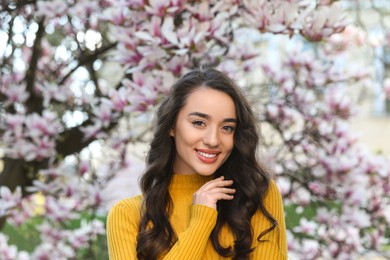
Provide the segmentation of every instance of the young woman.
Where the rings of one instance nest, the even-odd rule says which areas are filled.
[[[258,142],[257,123],[251,108],[240,90],[230,78],[215,69],[197,69],[186,74],[172,87],[170,95],[162,102],[157,114],[157,125],[147,158],[147,169],[140,181],[143,195],[120,201],[109,212],[107,223],[107,234],[110,259],[171,259],[178,260],[201,259],[287,259],[286,233],[282,200],[276,185],[267,172],[259,163],[256,156]]]

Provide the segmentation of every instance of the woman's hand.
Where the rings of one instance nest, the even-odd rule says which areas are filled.
[[[235,197],[231,194],[234,194],[236,190],[232,188],[228,188],[233,184],[233,180],[225,180],[223,176],[208,182],[203,185],[199,190],[194,193],[193,198],[193,206],[198,204],[207,206],[216,209],[216,205],[219,200],[231,200]]]

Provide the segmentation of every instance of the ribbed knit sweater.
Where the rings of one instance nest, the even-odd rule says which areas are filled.
[[[170,217],[170,222],[178,238],[176,242],[167,254],[161,259],[186,260],[207,259],[211,260],[226,259],[218,254],[213,247],[209,237],[216,223],[218,211],[203,205],[192,205],[192,196],[202,185],[212,179],[198,175],[174,175],[169,190],[173,203],[173,211]],[[109,253],[110,259],[114,260],[137,259],[136,252],[136,247],[139,223],[140,221],[140,208],[142,201],[142,195],[122,200],[113,206],[110,211],[107,220],[107,233]],[[279,260],[287,259],[287,249],[284,213],[282,201],[280,193],[275,183],[271,180],[271,184],[264,200],[264,204],[267,209],[278,222],[278,226],[260,239],[264,242],[258,242],[256,239],[259,234],[271,226],[271,224],[260,211],[255,214],[251,221],[254,236],[252,245],[255,249],[251,255],[251,259]],[[220,241],[223,246],[234,246],[234,238],[227,225],[221,230]]]

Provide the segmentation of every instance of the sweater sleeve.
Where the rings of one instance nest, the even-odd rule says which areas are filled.
[[[218,214],[216,210],[206,206],[202,205],[194,205],[191,209],[191,219],[188,228],[183,232],[178,235],[178,239],[174,245],[171,249],[163,259],[166,260],[172,260],[181,259],[192,260],[203,259],[204,252],[206,248],[207,242],[212,231],[216,223]]]
[[[138,208],[130,203],[122,201],[113,206],[108,214],[107,223],[107,237],[110,260],[133,260],[137,259],[136,249],[138,228],[140,217]],[[218,214],[216,210],[202,205],[194,205],[191,209],[191,217],[189,225],[186,230],[179,234],[176,242],[163,258],[165,260],[181,259],[192,260],[202,259],[210,235],[215,225]]]
[[[257,236],[262,232],[271,226],[270,222],[266,219],[264,215],[259,212],[256,214],[252,220],[252,224],[254,228],[254,243],[255,249],[253,253],[253,259],[260,259],[283,260],[287,259],[287,248],[286,231],[284,209],[280,192],[275,182],[271,180],[270,186],[264,200],[264,204],[269,213],[274,217],[277,222],[277,226],[271,231],[266,234],[260,238],[261,242],[257,242]]]
[[[133,260],[137,259],[136,252],[136,248],[138,229],[139,215],[139,211],[136,206],[134,201],[129,201],[125,200],[118,203],[111,208],[108,215],[107,220],[107,241],[108,245],[109,257],[112,260]]]

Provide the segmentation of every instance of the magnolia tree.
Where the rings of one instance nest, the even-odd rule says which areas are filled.
[[[153,112],[174,81],[191,68],[206,64],[215,66],[237,80],[258,110],[265,137],[262,146],[262,157],[274,171],[285,202],[290,257],[300,259],[350,259],[371,251],[384,256],[389,245],[386,235],[390,221],[390,165],[386,157],[373,154],[360,145],[348,126],[348,119],[357,111],[347,93],[354,86],[367,84],[373,74],[366,67],[353,67],[345,63],[348,51],[363,44],[362,31],[348,25],[341,5],[335,1],[316,1],[294,0],[289,1],[235,0],[217,1],[151,0],[55,1],[8,1],[2,3],[0,31],[1,75],[0,79],[2,169],[0,176],[0,206],[1,226],[7,225],[18,227],[34,219],[39,242],[33,250],[23,250],[12,244],[6,235],[0,233],[0,259],[43,259],[96,258],[91,249],[98,238],[104,235],[104,219],[108,206],[104,190],[118,174],[142,168],[136,160],[135,145],[149,142]],[[290,224],[298,215],[299,223]]]

